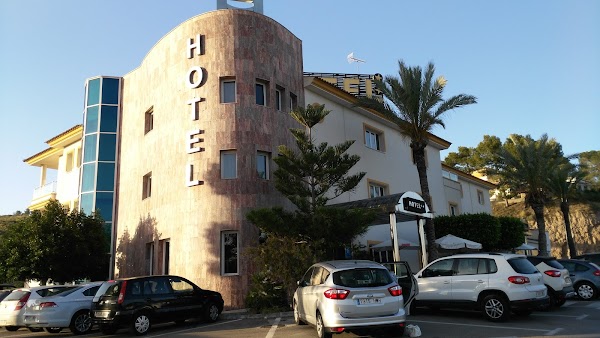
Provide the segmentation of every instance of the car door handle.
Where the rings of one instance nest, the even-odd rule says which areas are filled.
[[[478,283],[484,283],[484,281],[482,280],[478,280]]]
[[[444,284],[450,284],[450,281],[444,281]]]

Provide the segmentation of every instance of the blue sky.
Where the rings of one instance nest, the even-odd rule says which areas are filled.
[[[478,98],[478,104],[451,112],[446,118],[446,129],[436,128],[433,133],[453,143],[450,152],[461,146],[475,147],[487,133],[505,139],[510,133],[529,134],[536,139],[545,132],[561,143],[566,154],[600,149],[600,1],[508,0],[499,1],[461,0],[382,0],[376,1],[308,0],[304,1],[264,0],[264,14],[281,23],[303,41],[304,72],[324,72],[397,74],[399,58],[408,64],[424,66],[431,60],[436,64],[437,75],[444,75],[448,81],[445,97],[461,93],[471,94]],[[159,39],[182,22],[196,15],[216,9],[216,0],[126,0],[81,1],[77,0],[1,0],[0,9],[0,215],[26,209],[39,182],[40,169],[25,164],[22,160],[45,149],[45,141],[81,122],[85,78],[101,75],[123,76],[138,66],[146,54]],[[349,64],[345,58],[350,52],[367,63]]]

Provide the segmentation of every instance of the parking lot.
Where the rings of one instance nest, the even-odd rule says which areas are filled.
[[[504,323],[493,323],[486,320],[477,312],[453,310],[440,310],[434,313],[422,308],[417,314],[409,316],[408,323],[418,325],[424,338],[443,337],[545,337],[549,336],[560,337],[600,337],[600,300],[588,302],[577,300],[570,300],[561,308],[545,312],[535,312],[529,317],[514,317]],[[238,318],[227,316],[215,323],[209,324],[191,321],[182,325],[164,324],[153,327],[147,337],[183,337],[216,338],[242,337],[253,338],[303,338],[316,337],[316,330],[309,326],[295,326],[291,314],[273,318]],[[33,333],[24,328],[10,333],[1,328],[0,334],[1,338],[50,337],[69,337],[73,336],[69,330],[64,330],[56,335],[44,332]],[[94,330],[88,337],[111,337]],[[130,336],[128,330],[120,330],[113,337]],[[360,337],[349,333],[344,333],[333,337],[343,338]]]

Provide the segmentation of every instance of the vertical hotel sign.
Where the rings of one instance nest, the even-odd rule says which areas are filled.
[[[199,152],[203,152],[205,148],[199,146],[205,140],[201,137],[205,131],[201,129],[194,129],[186,132],[186,153],[191,154]],[[187,38],[186,55],[188,59],[193,59],[204,54],[204,35],[197,34],[194,38]],[[187,71],[185,81],[188,88],[192,89],[196,89],[200,87],[204,84],[204,75],[205,69],[200,66],[193,66]],[[199,104],[205,99],[194,95],[194,97],[185,103],[190,106],[190,117],[192,121],[198,121],[199,117]],[[188,163],[186,167],[186,185],[190,187],[203,184],[203,181],[199,180],[194,177],[194,164]]]

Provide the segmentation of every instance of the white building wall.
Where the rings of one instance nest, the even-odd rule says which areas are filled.
[[[461,213],[467,213],[471,214],[480,213],[486,213],[491,214],[490,195],[488,189],[479,185],[473,183],[459,178],[459,181],[462,186],[463,192],[463,197],[461,202],[462,206]],[[481,204],[478,197],[478,193],[482,194],[482,202]]]
[[[68,205],[72,209],[78,207],[78,193],[81,156],[81,141],[78,141],[64,148],[62,154],[59,159],[59,163],[57,173],[57,184],[56,199],[64,205]],[[72,163],[68,164],[68,160]]]

